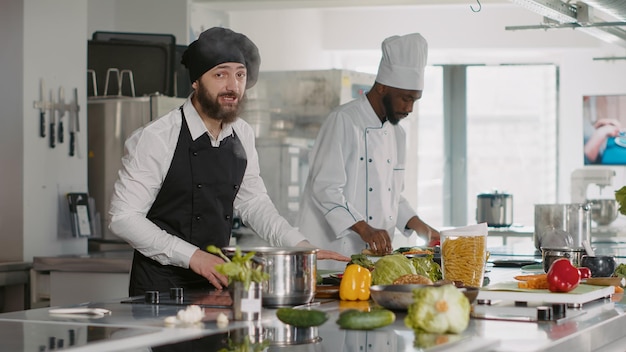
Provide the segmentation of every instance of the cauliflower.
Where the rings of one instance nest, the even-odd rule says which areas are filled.
[[[452,285],[444,285],[442,286],[431,286],[420,288],[413,290],[413,303],[409,305],[407,314],[404,321],[406,326],[412,328],[416,333],[421,332],[425,332],[437,334],[450,333],[459,333],[465,330],[469,324],[470,312],[470,305],[469,301],[462,292]]]

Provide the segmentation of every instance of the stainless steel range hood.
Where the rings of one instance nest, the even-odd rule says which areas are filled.
[[[564,0],[511,0],[512,2],[524,7],[543,16],[547,20],[544,24],[537,26],[525,26],[507,27],[506,30],[535,29],[574,28],[609,43],[621,46],[626,48],[626,30],[619,28],[626,26],[626,1],[620,0],[587,0],[583,2],[572,3]]]

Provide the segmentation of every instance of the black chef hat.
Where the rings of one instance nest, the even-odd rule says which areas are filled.
[[[201,33],[198,39],[191,43],[183,54],[181,63],[185,65],[188,69],[191,82],[193,83],[207,71],[220,64],[228,62],[235,62],[245,64],[247,71],[247,79],[246,88],[251,88],[257,81],[260,63],[260,58],[258,49],[254,43],[246,36],[226,28],[217,27],[213,27]]]

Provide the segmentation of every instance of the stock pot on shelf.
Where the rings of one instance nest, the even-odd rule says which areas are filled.
[[[513,197],[511,194],[495,191],[490,193],[482,193],[477,196],[477,202],[476,217],[477,223],[481,223],[486,222],[489,227],[507,227],[512,225],[513,221]]]

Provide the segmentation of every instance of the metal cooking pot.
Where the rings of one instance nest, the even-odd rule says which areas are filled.
[[[255,248],[241,248],[242,253],[255,252],[255,258],[263,267],[263,271],[269,274],[269,281],[263,285],[262,294],[263,306],[275,307],[286,306],[291,306],[310,303],[315,296],[316,284],[316,277],[317,249],[313,248],[293,247],[259,247]],[[236,247],[228,247],[221,249],[226,256],[233,257]]]
[[[492,193],[482,193],[477,196],[477,202],[476,217],[477,223],[481,223],[486,222],[489,227],[507,227],[512,225],[513,221],[513,195],[496,191],[495,191]]]
[[[586,203],[572,203],[568,204],[535,204],[534,221],[534,241],[536,250],[545,247],[553,248],[559,247],[582,248],[584,240],[590,243],[591,229],[591,219],[590,204]]]

